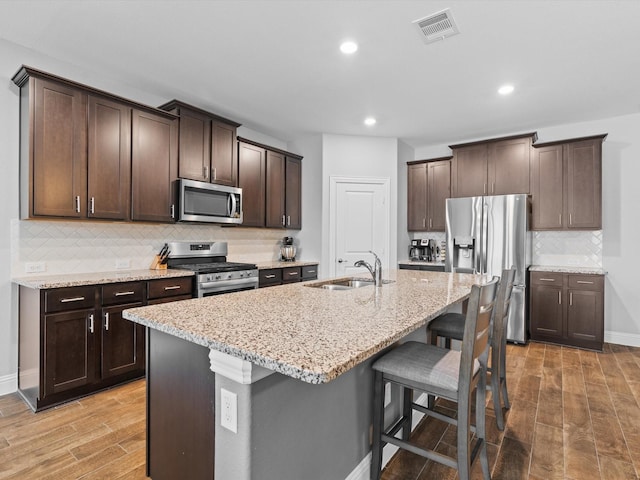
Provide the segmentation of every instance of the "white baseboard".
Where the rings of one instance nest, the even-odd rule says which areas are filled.
[[[17,374],[10,374],[8,375],[0,376],[0,396],[15,392],[17,391],[18,383]]]
[[[627,333],[610,331],[605,331],[604,338],[605,342],[615,344],[629,346],[640,347],[640,335],[638,334]]]
[[[369,480],[370,478],[371,452],[369,452],[361,461],[351,473],[347,476],[345,480]],[[394,445],[388,444],[384,447],[383,452],[382,467],[384,467],[399,448]],[[412,431],[426,414],[414,410],[412,420]],[[415,403],[421,404],[426,406],[428,398],[427,394],[423,393],[416,399]]]

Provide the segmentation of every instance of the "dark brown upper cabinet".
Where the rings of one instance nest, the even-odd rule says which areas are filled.
[[[301,229],[302,223],[301,201],[302,165],[302,158],[298,155],[254,142],[243,138],[239,138],[238,146],[239,154],[239,185],[243,190],[243,226],[263,226],[269,228]]]
[[[200,181],[233,186],[238,185],[238,164],[236,142],[236,131],[240,124],[176,100],[158,107],[179,116],[179,177]]]
[[[446,199],[450,197],[451,167],[450,157],[441,159],[437,159],[421,162],[412,162],[408,164],[408,231],[445,231]]]
[[[450,146],[453,151],[452,170],[452,197],[458,197],[526,193],[530,193],[530,163],[531,147],[536,138],[535,132],[528,134]]]
[[[607,135],[600,135],[535,145],[533,152],[531,169],[532,183],[532,218],[531,229],[536,230],[597,230],[602,228],[601,211],[601,185],[602,143]]]
[[[243,142],[238,142],[238,187],[242,188],[243,192],[242,200],[243,206],[243,226],[265,227],[265,202],[266,198],[265,194],[266,182],[266,149]]]
[[[23,66],[13,77],[14,83],[20,87],[21,109],[21,218],[50,217],[120,220],[134,219],[159,221],[170,221],[170,215],[160,220],[154,215],[147,215],[139,201],[146,196],[150,202],[162,200],[171,193],[172,186],[168,184],[150,186],[145,183],[158,180],[158,173],[153,169],[166,170],[162,163],[170,156],[178,157],[169,150],[178,140],[153,143],[158,140],[156,129],[140,128],[140,115],[161,118],[166,123],[174,122],[176,117],[172,114],[127,100],[109,93],[34,69]],[[146,150],[156,156],[149,158],[148,173],[138,161]],[[132,164],[142,175],[136,177],[137,185],[132,187]],[[136,137],[142,132],[152,136]]]

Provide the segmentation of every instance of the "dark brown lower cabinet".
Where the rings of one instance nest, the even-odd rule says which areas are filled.
[[[42,290],[20,287],[19,338],[19,391],[34,411],[40,410],[145,375],[145,327],[122,318],[123,310],[149,304],[191,298],[192,277],[183,278],[59,288]]]
[[[310,264],[312,265],[282,267],[263,269],[259,269],[259,286],[260,288],[316,279],[318,275],[318,264]]]
[[[602,350],[604,338],[604,275],[571,274],[552,272],[530,272],[530,311],[531,339],[597,350]]]

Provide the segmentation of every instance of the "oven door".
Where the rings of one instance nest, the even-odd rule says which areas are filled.
[[[252,278],[250,279],[244,279],[230,280],[211,282],[203,282],[197,286],[197,297],[199,298],[216,295],[254,289],[258,288],[259,278]]]

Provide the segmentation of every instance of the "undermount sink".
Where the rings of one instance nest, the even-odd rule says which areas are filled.
[[[341,278],[343,279],[338,279],[306,284],[305,286],[330,290],[346,290],[374,285],[374,281],[360,278]],[[383,280],[383,284],[390,283],[390,280]]]

